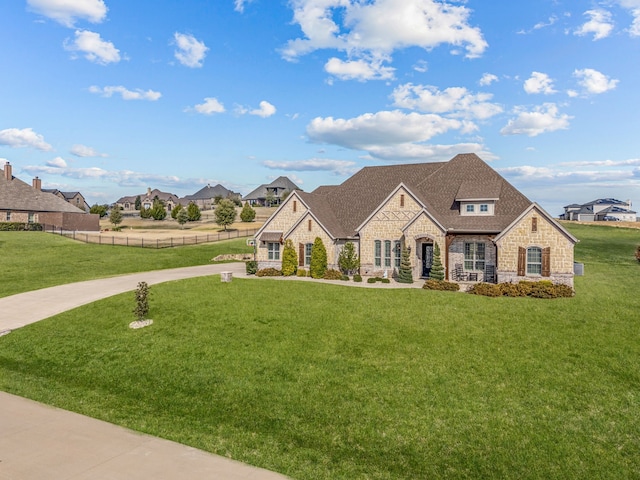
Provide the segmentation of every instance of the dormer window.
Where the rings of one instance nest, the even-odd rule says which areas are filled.
[[[466,212],[469,213],[474,213],[475,211],[475,205],[471,204],[467,204],[466,207]]]
[[[483,213],[488,213],[489,209],[489,208],[488,204],[481,204],[480,207],[480,212]]]
[[[483,200],[476,200],[460,201],[460,215],[467,216],[489,216],[494,215],[495,211],[495,206],[494,202],[481,199]]]

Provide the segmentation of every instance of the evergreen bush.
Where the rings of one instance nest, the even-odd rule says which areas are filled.
[[[429,279],[425,281],[425,282],[422,288],[427,290],[448,291],[459,291],[459,284],[442,280]]]
[[[291,239],[287,239],[285,242],[282,255],[282,274],[285,276],[293,276],[296,272],[298,263],[296,250],[293,243]]]
[[[246,273],[249,275],[255,275],[258,269],[258,265],[257,261],[247,261],[246,264]]]
[[[341,280],[343,276],[342,272],[338,270],[334,269],[327,269],[323,275],[323,279],[330,280]]]
[[[311,278],[319,279],[323,278],[325,273],[327,269],[327,254],[326,249],[323,243],[321,238],[316,237],[311,251],[310,274]]]
[[[300,268],[298,268],[296,274],[299,277],[306,277],[308,276],[308,272],[304,269]]]
[[[187,215],[188,221],[196,221],[200,220],[201,216],[201,212],[199,206],[193,202],[190,202],[188,206],[187,207]]]
[[[431,268],[429,277],[432,279],[441,281],[444,280],[445,275],[444,268],[441,261],[441,254],[440,249],[438,243],[435,243],[434,246],[433,256],[433,260]]]
[[[259,270],[256,272],[256,276],[260,277],[267,276],[281,276],[283,275],[281,270],[274,268],[271,267]]]
[[[353,279],[354,282],[362,282],[362,276],[358,274],[354,274]]]
[[[358,270],[360,266],[360,261],[356,252],[354,242],[346,242],[340,253],[338,257],[338,265],[341,271],[348,275],[355,274]]]
[[[241,211],[240,216],[242,222],[253,222],[256,216],[256,213],[255,209],[253,209],[249,203],[250,202],[246,202],[243,207]]]
[[[397,279],[396,279],[398,283],[402,283],[409,284],[413,283],[411,263],[409,250],[403,246],[401,256],[401,264],[398,272]]]
[[[135,300],[136,304],[133,312],[135,315],[137,321],[141,321],[145,319],[148,314],[149,310],[149,288],[147,282],[139,282],[136,289],[135,294]]]

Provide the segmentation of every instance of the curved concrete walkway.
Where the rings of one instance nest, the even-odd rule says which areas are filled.
[[[149,436],[81,415],[52,407],[6,393],[0,391],[0,480],[99,480],[116,479],[139,480],[211,479],[238,480],[284,480],[285,476],[173,442]],[[200,266],[140,273],[53,287],[8,297],[0,298],[0,333],[7,333],[12,330],[88,303],[120,293],[135,290],[139,281],[145,281],[150,285],[163,282],[230,271],[237,277],[245,276],[245,263]]]

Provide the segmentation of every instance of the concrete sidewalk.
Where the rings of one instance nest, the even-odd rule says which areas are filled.
[[[143,480],[207,479],[236,480],[283,480],[287,477],[176,443],[142,434],[82,415],[58,409],[0,391],[0,480]],[[180,279],[218,274],[223,271],[231,271],[234,277],[245,277],[245,263],[230,263],[154,271],[63,285],[6,297],[0,299],[0,333],[7,332],[52,316],[67,310],[117,294],[135,290],[139,281],[146,281],[149,285]]]
[[[231,271],[234,277],[246,277],[246,268],[244,263],[227,263],[151,271],[75,283],[46,288],[6,297],[0,298],[0,333],[15,329],[50,317],[79,306],[91,303],[104,298],[136,289],[138,282],[143,281],[150,285],[180,279],[218,274],[223,271]]]
[[[173,442],[145,435],[104,422],[5,393],[0,391],[0,480],[166,480],[187,479],[191,480],[208,479],[233,480],[283,480],[287,477]]]

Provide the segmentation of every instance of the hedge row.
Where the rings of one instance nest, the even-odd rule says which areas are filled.
[[[38,223],[9,222],[0,222],[0,231],[42,231],[43,229],[42,225]]]
[[[422,288],[427,290],[448,291],[459,291],[459,284],[442,280],[428,279],[430,280],[426,280]]]
[[[524,281],[517,283],[502,283],[498,284],[478,283],[471,288],[467,293],[492,297],[498,297],[502,296],[513,297],[552,298],[572,297],[576,294],[570,286],[559,284],[554,284],[550,281],[540,281],[536,282]]]

